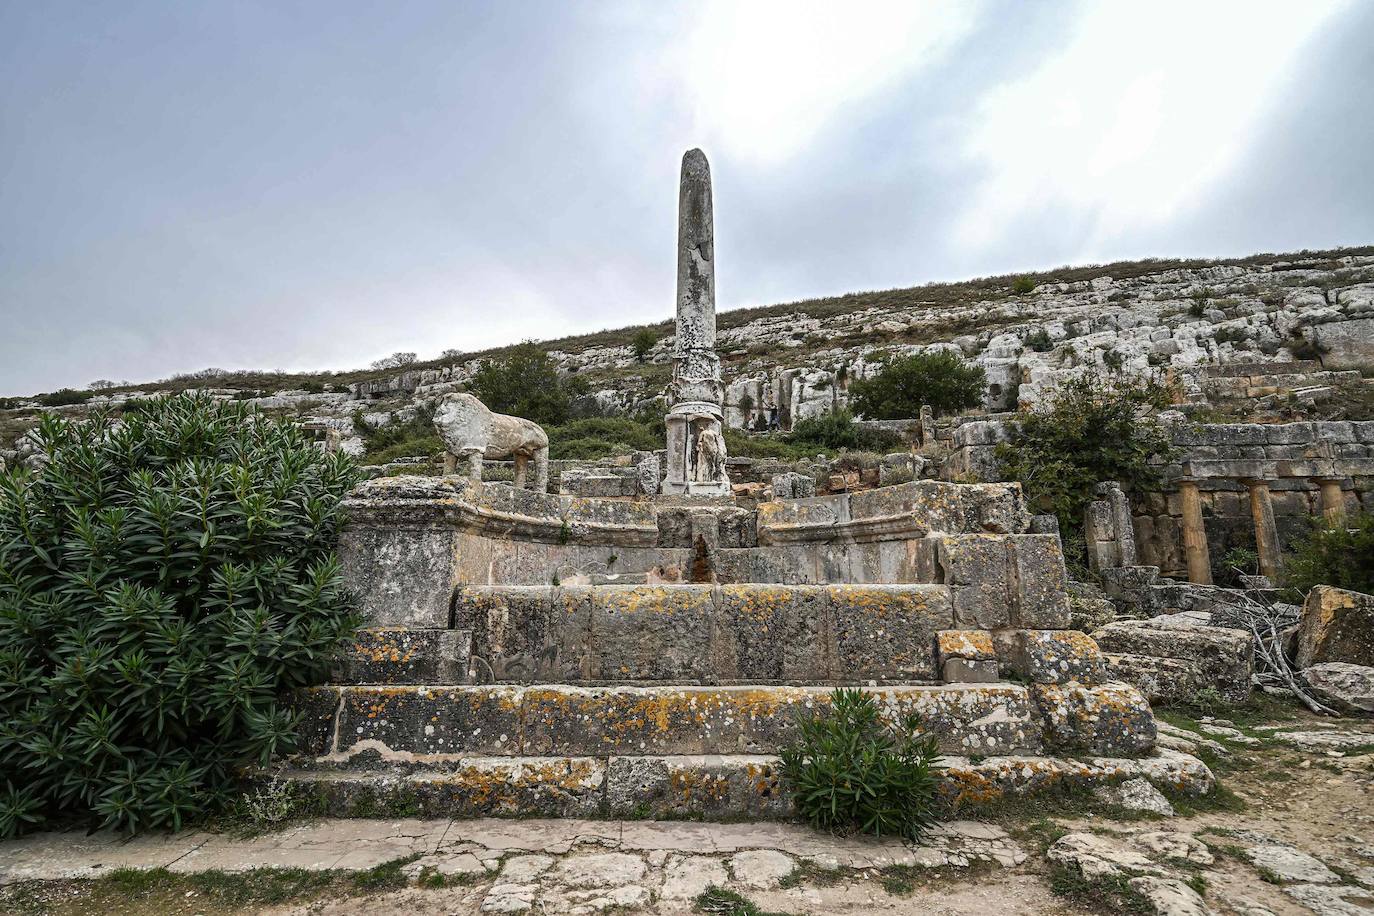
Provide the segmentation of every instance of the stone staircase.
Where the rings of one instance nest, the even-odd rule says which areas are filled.
[[[271,774],[317,793],[333,814],[371,814],[786,818],[792,813],[776,755],[795,737],[797,716],[826,707],[834,686],[855,685],[875,694],[885,717],[895,721],[915,712],[941,748],[945,797],[954,806],[1050,786],[1144,776],[1175,791],[1204,792],[1212,782],[1205,766],[1184,754],[1153,750],[1155,726],[1148,704],[1132,687],[1108,682],[1097,646],[1080,632],[1045,625],[1068,619],[1056,539],[983,530],[946,536],[902,527],[913,499],[943,505],[944,518],[1004,519],[1008,513],[951,512],[949,498],[970,496],[951,484],[909,484],[900,510],[860,519],[868,539],[819,541],[831,554],[899,546],[918,582],[720,582],[729,570],[815,569],[815,563],[788,564],[839,497],[822,497],[762,511],[752,527],[758,542],[708,549],[712,582],[653,581],[685,545],[639,546],[637,566],[623,569],[633,584],[502,584],[476,574],[470,550],[484,551],[486,570],[515,570],[524,549],[546,568],[574,559],[623,566],[636,544],[603,547],[616,512],[632,510],[636,529],[660,530],[642,504],[623,510],[600,501],[550,496],[549,507],[595,519],[601,527],[501,518],[499,534],[479,504],[487,494],[465,491],[461,508],[441,485],[421,515],[356,499],[345,557],[376,626],[362,631],[332,684],[300,692],[293,701],[305,714],[302,753]],[[851,570],[863,568],[858,555],[826,560]],[[433,549],[443,531],[464,549]],[[705,515],[684,528],[704,541]],[[542,541],[538,531],[581,532]],[[525,569],[502,578],[543,579]],[[843,527],[852,507],[847,503],[834,522]],[[480,545],[469,539],[483,525]]]

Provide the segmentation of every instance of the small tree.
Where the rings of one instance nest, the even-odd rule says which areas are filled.
[[[106,379],[97,379],[88,384],[88,388],[92,390],[107,390],[116,387],[116,383],[114,381]]]
[[[982,367],[968,363],[952,351],[941,350],[902,357],[888,361],[876,376],[852,382],[849,389],[851,405],[856,413],[867,419],[904,419],[918,416],[922,405],[930,405],[938,414],[981,405],[986,387],[986,375]]]
[[[451,361],[455,361],[461,358],[462,352],[454,348],[450,348],[442,351],[439,358],[442,360]]]
[[[483,360],[470,383],[471,390],[490,410],[527,418],[546,425],[558,425],[569,420],[573,399],[587,392],[586,382],[576,377],[566,378],[560,375],[552,359],[535,342],[529,341],[512,348],[502,357]]]
[[[1020,481],[1029,502],[1039,511],[1055,514],[1069,544],[1068,533],[1080,530],[1084,511],[1100,481],[1118,481],[1130,493],[1158,487],[1160,476],[1158,466],[1174,452],[1168,430],[1149,414],[1170,404],[1170,390],[1158,379],[1138,380],[1115,373],[1107,375],[1086,372],[1059,386],[1040,409],[1024,414],[1010,442],[997,447],[1004,479]]]
[[[648,355],[659,339],[657,334],[650,328],[645,327],[638,330],[634,335],[631,342],[632,349],[637,360],[642,363],[646,360]]]
[[[375,361],[370,365],[373,370],[380,370],[402,368],[417,362],[418,354],[414,352],[397,351],[389,356]]]

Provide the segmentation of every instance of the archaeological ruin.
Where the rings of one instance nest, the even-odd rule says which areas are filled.
[[[896,720],[914,711],[940,744],[943,800],[952,808],[1058,787],[1110,783],[1141,777],[1169,792],[1202,795],[1214,784],[1209,768],[1191,754],[1161,745],[1147,696],[1118,675],[1132,663],[1111,658],[1074,623],[1059,536],[1037,528],[1017,484],[918,479],[817,495],[813,481],[797,473],[780,473],[763,488],[731,484],[721,427],[722,384],[717,354],[709,167],[699,150],[684,156],[680,191],[677,320],[665,448],[628,468],[634,490],[592,496],[587,478],[565,475],[559,493],[482,479],[480,473],[378,477],[351,494],[340,554],[368,621],[333,682],[301,693],[308,749],[276,774],[319,793],[335,812],[370,810],[403,796],[428,815],[518,814],[785,818],[793,803],[781,783],[777,753],[794,736],[798,712],[823,708],[834,685],[859,685],[878,696],[884,715]],[[1120,533],[1130,514],[1115,494],[1101,540],[1119,540],[1103,567],[1135,566],[1134,547]],[[451,453],[471,455],[477,446],[455,440],[443,405],[436,420]]]

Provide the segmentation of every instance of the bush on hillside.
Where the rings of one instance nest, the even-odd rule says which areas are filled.
[[[566,377],[559,374],[552,359],[535,342],[526,342],[513,348],[503,356],[482,361],[469,386],[472,392],[492,411],[529,419],[546,426],[556,426],[570,419],[573,399],[587,392],[586,382],[576,376]]]
[[[900,419],[918,417],[922,405],[929,405],[939,414],[981,405],[987,385],[984,368],[969,363],[953,352],[942,350],[901,357],[888,361],[875,377],[852,382],[849,389],[851,405],[855,413],[868,419]]]
[[[38,431],[47,460],[40,470],[0,473],[0,834],[8,836],[69,818],[128,831],[181,824],[224,802],[238,770],[292,749],[298,718],[276,704],[281,690],[321,682],[328,674],[336,651],[357,625],[333,551],[340,519],[340,501],[359,476],[348,456],[321,452],[291,421],[271,419],[240,403],[184,395],[150,400],[117,422],[103,415],[82,423],[46,415]]]
[[[818,417],[804,419],[796,422],[787,438],[788,442],[813,452],[824,450],[837,451],[842,449],[875,452],[889,452],[901,447],[901,438],[897,434],[884,430],[869,429],[857,424],[849,410],[840,409],[828,412]]]
[[[354,426],[364,439],[364,463],[372,465],[383,464],[405,457],[431,457],[443,452],[445,447],[433,424],[434,408],[419,402],[407,420],[398,422],[394,413],[390,415],[392,422],[385,425],[372,425],[365,420],[363,410],[354,413]]]
[[[1312,530],[1294,545],[1285,563],[1285,585],[1303,592],[1316,585],[1323,584],[1374,595],[1374,513],[1362,512],[1332,521],[1315,521]]]
[[[646,327],[637,330],[631,340],[631,346],[637,361],[644,362],[659,338],[653,329]]]
[[[1101,374],[1085,372],[1056,388],[1039,409],[1023,414],[1010,442],[997,447],[1002,479],[1020,481],[1033,511],[1054,513],[1064,534],[1080,530],[1084,512],[1098,482],[1117,481],[1132,494],[1157,487],[1161,481],[1157,465],[1173,453],[1170,432],[1150,414],[1170,404],[1170,390],[1157,379],[1137,380],[1117,373]]]
[[[573,420],[547,430],[550,441],[550,457],[554,459],[574,459],[589,460],[641,451],[651,451],[664,447],[665,437],[662,419],[619,417],[597,417]]]
[[[42,406],[49,407],[67,406],[86,402],[94,396],[94,391],[79,391],[69,388],[62,388],[57,391],[39,396],[38,401]]]
[[[919,718],[912,714],[897,724],[884,722],[873,694],[858,688],[839,688],[832,692],[829,708],[798,718],[799,739],[781,752],[782,771],[798,812],[817,829],[842,833],[863,833],[917,840],[935,821],[936,779],[932,769],[940,754],[934,738],[921,732]]]

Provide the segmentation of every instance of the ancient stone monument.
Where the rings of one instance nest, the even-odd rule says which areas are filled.
[[[949,811],[1043,788],[1146,779],[1172,792],[1205,793],[1213,777],[1201,760],[1156,744],[1156,724],[1144,695],[1118,678],[1092,638],[1074,629],[1059,536],[1035,531],[1019,484],[916,480],[860,491],[817,495],[810,477],[779,475],[772,501],[735,500],[725,473],[719,364],[715,354],[710,183],[705,156],[693,149],[683,157],[675,362],[664,495],[641,500],[546,492],[456,476],[376,478],[349,494],[339,559],[367,620],[332,683],[298,692],[293,704],[303,712],[301,755],[278,775],[319,795],[331,812],[376,811],[397,803],[426,816],[509,814],[785,818],[794,813],[778,754],[797,736],[796,716],[826,706],[836,685],[858,685],[873,693],[889,722],[916,713],[940,746],[940,796]],[[448,395],[436,421],[450,449],[476,466],[489,450],[545,449],[542,430],[490,414],[474,399]]]
[[[548,483],[548,437],[539,425],[529,420],[491,412],[477,397],[464,393],[450,393],[443,397],[435,412],[434,425],[446,447],[445,473],[455,473],[461,465],[466,465],[467,477],[481,481],[483,460],[513,458],[515,469],[514,485],[518,488],[525,488],[528,462],[533,458],[535,465],[534,491],[546,492]]]
[[[726,451],[722,428],[722,385],[719,359],[715,352],[715,277],[712,196],[709,163],[700,149],[692,149],[683,156],[680,181],[676,321],[676,339],[673,354],[673,378],[669,392],[670,409],[665,419],[667,428],[667,469],[661,492],[672,495],[729,496],[731,489],[725,467]]]

